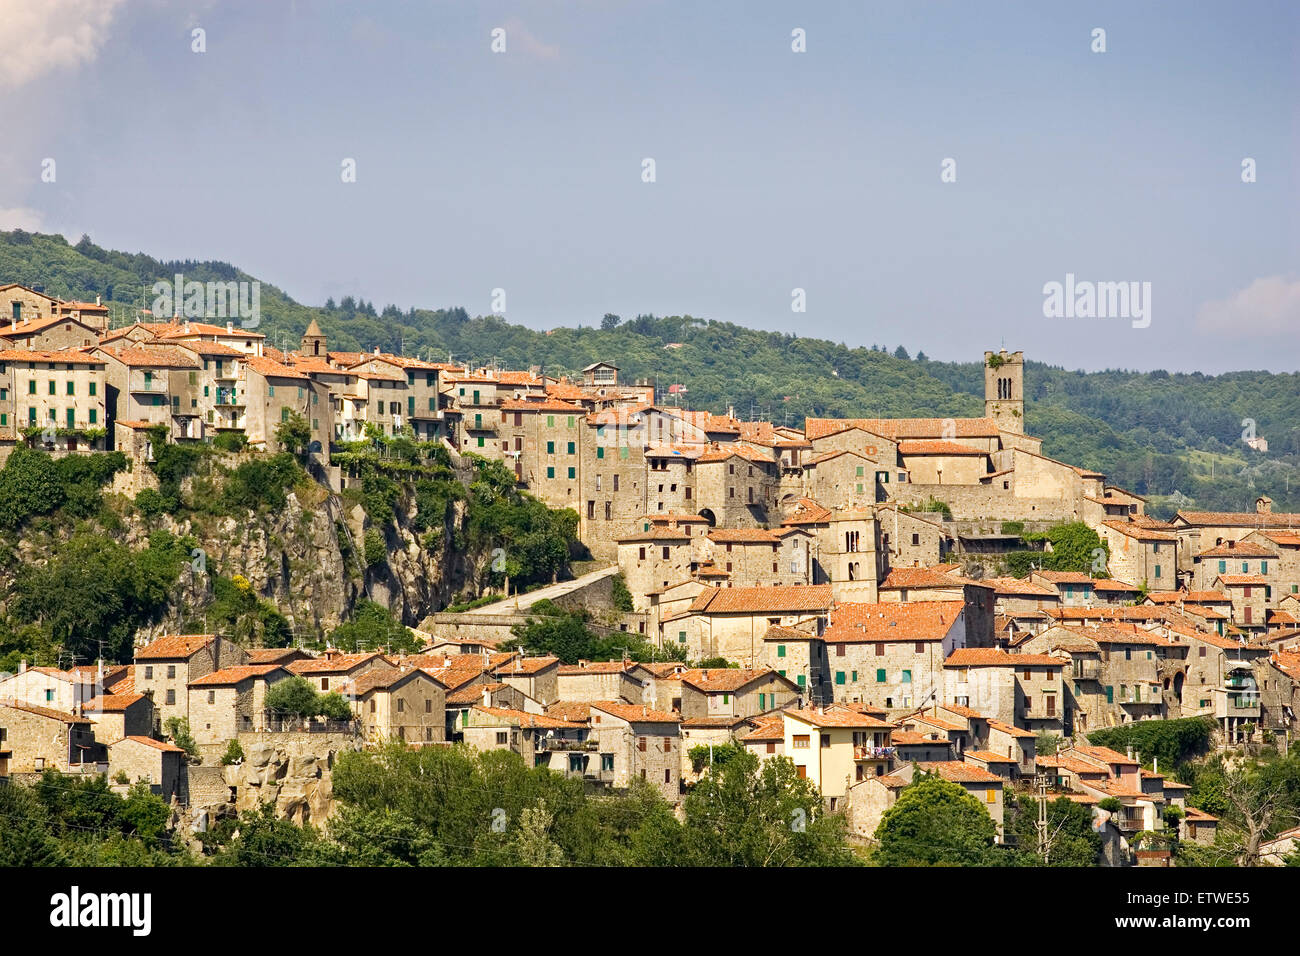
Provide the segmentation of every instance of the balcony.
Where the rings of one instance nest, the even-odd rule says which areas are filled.
[[[558,752],[595,752],[599,746],[599,742],[595,740],[579,740],[560,738],[543,738],[536,740],[536,747],[537,751]]]
[[[132,392],[153,394],[158,393],[164,393],[168,391],[168,381],[166,376],[158,377],[133,374],[129,376],[128,390]]]
[[[895,754],[896,748],[892,746],[887,747],[865,746],[854,746],[854,760],[890,760]]]
[[[1083,661],[1075,660],[1071,672],[1073,680],[1099,681],[1101,678],[1101,665],[1100,661]]]
[[[1260,715],[1260,694],[1255,691],[1246,691],[1228,690],[1216,693],[1215,710],[1215,718],[1241,718],[1258,719]]]

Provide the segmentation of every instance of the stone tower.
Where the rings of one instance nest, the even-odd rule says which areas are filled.
[[[314,318],[310,322],[301,340],[301,351],[304,356],[326,358],[326,338]]]
[[[985,417],[993,419],[1001,430],[1020,434],[1024,434],[1023,354],[1020,350],[1010,354],[1004,349],[996,353],[988,351],[984,352],[985,398]]]

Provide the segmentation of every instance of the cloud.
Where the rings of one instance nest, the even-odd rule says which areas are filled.
[[[123,0],[0,0],[0,21],[4,26],[0,33],[0,91],[16,89],[53,70],[77,67],[94,61],[107,40],[110,25]]]
[[[1300,329],[1300,279],[1292,280],[1279,275],[1259,278],[1227,298],[1206,303],[1198,310],[1197,325],[1202,331],[1240,333],[1260,333],[1295,332]]]
[[[543,60],[557,60],[560,55],[560,48],[556,45],[545,43],[535,36],[522,21],[516,18],[511,18],[505,22],[507,52],[520,51],[533,58]]]
[[[29,232],[37,232],[42,230],[42,217],[40,213],[33,209],[22,207],[14,207],[12,208],[0,208],[0,230],[22,229]]]

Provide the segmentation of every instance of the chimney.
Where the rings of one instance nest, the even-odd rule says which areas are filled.
[[[102,305],[102,300],[100,295],[96,295],[95,303],[97,307]]]
[[[228,321],[226,325],[226,330],[228,334],[233,334],[233,322]]]
[[[482,697],[482,706],[487,707],[491,706],[491,693],[490,688],[484,687]]]
[[[25,658],[20,661],[19,674],[25,673],[27,670],[27,662]]]

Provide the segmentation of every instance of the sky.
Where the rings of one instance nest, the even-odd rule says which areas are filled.
[[[964,362],[1001,346],[1065,368],[1293,371],[1300,367],[1300,5],[1291,0],[1223,2],[707,2],[308,2],[304,0],[0,0],[0,108],[8,134],[0,148],[0,227],[57,232],[123,251],[230,262],[310,305],[352,294],[383,305],[494,311],[534,328],[597,324],[605,313],[695,316]],[[1132,298],[1077,299],[1086,283],[1124,283]],[[1072,309],[1052,311],[1051,283],[1070,283]]]

